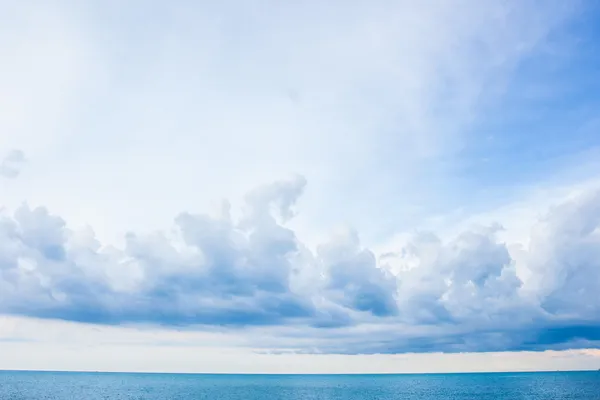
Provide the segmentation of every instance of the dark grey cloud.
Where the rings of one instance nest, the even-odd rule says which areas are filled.
[[[553,209],[535,225],[520,259],[514,259],[506,244],[498,239],[498,226],[469,229],[447,242],[432,233],[420,233],[394,255],[415,266],[392,274],[385,264],[393,254],[379,262],[373,252],[362,246],[355,231],[335,236],[312,251],[302,244],[286,222],[295,215],[294,209],[306,183],[301,176],[255,189],[247,197],[242,218],[234,219],[225,205],[220,216],[181,214],[174,219],[174,235],[158,232],[148,235],[128,234],[123,249],[100,245],[91,232],[69,231],[64,220],[42,208],[19,207],[14,214],[0,217],[0,313],[102,324],[150,323],[192,329],[234,329],[268,327],[277,336],[256,345],[303,352],[370,353],[535,350],[586,347],[600,343],[600,206],[600,191],[592,191]],[[528,279],[520,279],[519,267],[528,270]]]

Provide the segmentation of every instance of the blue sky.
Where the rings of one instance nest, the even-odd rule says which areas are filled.
[[[43,2],[0,2],[0,205],[0,347],[7,355],[0,368],[83,369],[120,369],[103,355],[120,352],[132,360],[125,369],[232,372],[279,371],[282,365],[296,373],[318,363],[321,372],[359,371],[466,370],[594,368],[600,360],[600,300],[600,174],[598,5],[590,1],[440,1],[306,2],[295,5],[273,1],[229,2]],[[377,357],[375,370],[364,367],[365,357]],[[68,354],[90,354],[79,362]]]

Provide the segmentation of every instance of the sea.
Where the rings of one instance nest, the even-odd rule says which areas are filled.
[[[600,399],[600,371],[576,372],[441,374],[365,375],[235,375],[179,374],[95,373],[50,372],[24,372],[2,371],[0,375],[0,399],[5,400],[127,400],[186,400],[190,399],[225,400],[274,400],[278,399],[303,400],[372,400],[405,399],[450,400],[465,399],[492,400],[546,399],[550,400],[569,399],[593,400]]]

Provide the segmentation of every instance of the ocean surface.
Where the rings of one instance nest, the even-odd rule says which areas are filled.
[[[399,399],[448,399],[512,399],[574,399],[591,400],[600,399],[600,372],[512,373],[466,374],[380,375],[220,375],[162,374],[94,373],[26,372],[1,371],[0,376],[0,400],[34,399],[39,400],[97,400],[152,399],[269,400],[283,399],[306,400],[344,399],[348,400]]]

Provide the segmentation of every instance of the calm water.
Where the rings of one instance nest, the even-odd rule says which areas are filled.
[[[161,374],[120,374],[24,372],[0,372],[0,399],[70,400],[75,399],[97,400],[130,399],[157,399],[264,400],[288,399],[303,400],[342,399],[352,400],[395,399],[569,399],[595,400],[600,398],[600,372],[533,373],[397,375],[340,375],[336,376],[266,375],[183,375]]]

